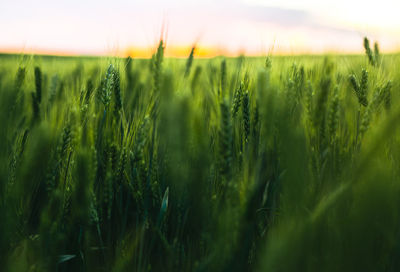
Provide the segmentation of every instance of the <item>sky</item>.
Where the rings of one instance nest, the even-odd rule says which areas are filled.
[[[382,51],[391,52],[400,49],[400,1],[396,0],[367,1],[353,0],[203,0],[110,0],[0,0],[0,52],[99,55],[129,55],[141,57],[150,55],[161,36],[166,41],[168,56],[185,56],[190,50],[191,46],[196,45],[198,56],[229,55],[245,54],[250,55],[321,53],[333,52],[346,53],[362,53],[362,37],[367,36],[373,41],[378,40]]]

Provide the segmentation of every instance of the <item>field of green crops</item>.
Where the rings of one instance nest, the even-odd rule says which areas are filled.
[[[0,64],[0,271],[324,271],[400,271],[400,55],[378,54],[378,48],[370,49],[366,39],[366,51],[354,56],[281,56],[198,59],[191,54],[187,59],[164,58],[162,41],[151,59],[1,55]]]

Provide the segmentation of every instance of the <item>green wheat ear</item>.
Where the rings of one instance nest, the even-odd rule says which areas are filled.
[[[22,104],[23,96],[22,87],[24,83],[26,75],[26,69],[23,67],[19,67],[17,73],[15,80],[15,88],[16,96],[15,103],[13,106],[13,110],[15,110],[18,104]]]
[[[234,118],[237,114],[241,105],[242,98],[243,94],[244,83],[242,81],[241,83],[237,89],[235,91],[234,95],[232,108],[231,113],[232,111],[232,117]]]
[[[380,62],[380,53],[379,46],[378,42],[375,42],[374,45],[374,53],[375,63],[378,65]]]
[[[122,110],[122,99],[120,83],[120,76],[118,71],[116,69],[114,72],[114,76],[113,80],[114,82],[113,91],[115,99],[114,108],[114,113],[117,118],[119,118],[121,110]]]
[[[17,73],[17,75],[15,81],[15,88],[18,92],[20,90],[24,82],[26,74],[26,69],[23,67],[19,67]]]
[[[37,101],[40,105],[41,101],[42,95],[42,76],[41,69],[39,67],[35,67],[34,72],[35,76],[35,80],[36,94],[35,94]]]
[[[195,47],[192,47],[192,48],[186,63],[186,67],[184,77],[187,77],[190,73],[190,72],[192,65],[194,57]]]
[[[363,105],[368,105],[368,101],[367,97],[368,93],[368,71],[364,69],[362,69],[362,75],[361,79],[359,93],[360,91],[360,100],[361,100]]]
[[[226,60],[224,59],[221,63],[220,74],[220,78],[219,95],[222,97],[224,97],[225,93],[226,83],[227,73],[226,68],[227,70],[226,64]]]
[[[376,65],[376,61],[372,51],[370,47],[370,43],[367,37],[365,37],[364,40],[364,46],[365,52],[368,58],[369,62],[372,66],[374,66]]]
[[[368,72],[364,69],[362,69],[362,75],[361,82],[359,83],[355,75],[353,74],[349,76],[349,80],[352,87],[358,99],[360,105],[366,107],[368,104],[367,94],[368,90]]]
[[[155,54],[153,55],[152,60],[153,81],[153,89],[155,94],[159,94],[161,87],[161,82],[162,64],[164,57],[164,47],[163,40],[160,40],[159,45]]]
[[[35,92],[31,92],[32,99],[32,103],[33,115],[32,122],[34,123],[39,120],[40,111],[40,107],[42,96],[42,75],[41,71],[39,67],[35,67],[34,71],[35,79]]]
[[[265,64],[265,68],[267,69],[271,69],[272,67],[272,60],[270,56],[269,55],[266,59]]]
[[[32,119],[33,123],[39,120],[40,116],[40,104],[35,93],[33,92],[31,93],[32,101],[32,105],[33,117]]]
[[[315,107],[314,118],[314,124],[316,131],[318,131],[320,142],[320,144],[325,143],[326,135],[325,136],[326,124],[326,106],[330,91],[332,82],[331,78],[329,76],[325,76],[321,79],[320,83],[320,87]]]
[[[103,85],[101,88],[100,97],[101,101],[106,109],[108,107],[111,101],[111,97],[114,89],[115,71],[113,66],[114,65],[110,64],[106,72],[106,75],[104,80]]]
[[[246,144],[249,140],[250,130],[250,101],[249,92],[246,90],[243,96],[242,108],[243,118],[243,123],[244,137]]]
[[[333,97],[331,101],[328,116],[328,122],[329,134],[331,139],[334,139],[337,130],[339,119],[339,98],[338,91],[339,89],[337,85],[334,90]]]
[[[382,90],[384,99],[384,105],[386,110],[390,110],[391,109],[392,101],[392,97],[391,93],[392,85],[393,85],[391,80],[389,80],[385,85]]]

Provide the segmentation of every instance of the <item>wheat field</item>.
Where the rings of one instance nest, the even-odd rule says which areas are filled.
[[[400,55],[379,54],[379,45],[371,45],[364,39],[365,51],[358,55],[280,56],[197,59],[192,50],[187,59],[164,58],[164,45],[162,40],[151,59],[92,57],[60,57],[17,55],[0,55],[0,271],[400,271],[400,96]]]

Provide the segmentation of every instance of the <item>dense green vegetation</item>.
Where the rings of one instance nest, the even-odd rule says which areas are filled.
[[[365,40],[366,56],[317,56],[195,59],[192,52],[187,60],[163,58],[162,42],[151,60],[107,58],[73,58],[26,56],[0,56],[0,271],[400,271],[400,96],[400,57],[396,55],[379,55],[378,46],[372,49]]]

